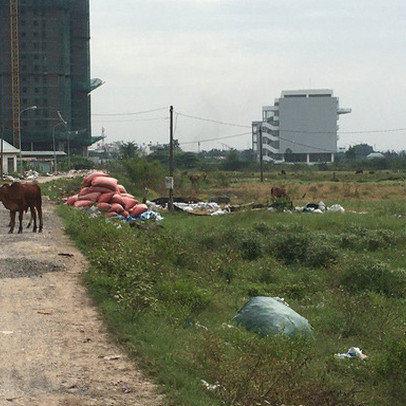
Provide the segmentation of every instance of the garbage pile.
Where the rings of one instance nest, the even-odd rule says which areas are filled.
[[[198,199],[190,197],[186,198],[178,197],[173,199],[173,206],[176,211],[182,211],[191,214],[201,216],[211,216],[224,214],[230,211],[227,206],[222,208],[218,203],[212,202],[205,202]],[[146,201],[149,207],[156,210],[161,209],[167,210],[169,205],[169,198],[165,198],[161,197],[150,201]]]
[[[328,211],[329,212],[340,212],[344,213],[346,211],[345,210],[341,205],[337,204],[333,204],[332,206],[328,207],[326,205],[323,201],[318,202],[320,203],[309,203],[304,207],[295,207],[295,211],[298,212],[310,213],[317,214],[322,214]]]
[[[148,211],[148,206],[137,201],[134,196],[128,193],[123,185],[118,184],[118,180],[102,172],[93,172],[84,177],[83,182],[83,187],[79,193],[68,198],[65,204],[80,208],[89,208],[94,206],[109,217],[115,217],[127,219],[129,217],[135,218]]]

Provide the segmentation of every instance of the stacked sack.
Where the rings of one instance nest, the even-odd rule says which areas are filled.
[[[112,217],[120,215],[126,218],[130,216],[136,217],[148,210],[148,206],[137,201],[133,195],[127,193],[125,187],[118,184],[117,180],[104,173],[98,172],[94,172],[83,178],[83,187],[79,193],[68,198],[66,204],[71,206],[84,208],[94,206],[98,208],[108,216]]]

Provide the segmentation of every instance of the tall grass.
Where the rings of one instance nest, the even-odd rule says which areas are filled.
[[[404,347],[401,341],[397,349],[395,341],[405,333],[404,316],[406,312],[405,291],[404,222],[390,215],[358,214],[291,215],[252,211],[236,213],[220,217],[196,217],[181,214],[165,215],[164,229],[142,231],[122,224],[119,229],[110,221],[88,218],[86,213],[62,206],[60,212],[66,223],[66,230],[88,257],[91,267],[85,279],[112,330],[164,389],[168,396],[168,403],[179,405],[251,405],[256,404],[357,405],[406,404],[406,394],[396,388],[395,382],[398,376],[404,381]],[[249,298],[256,295],[279,296],[285,298],[292,308],[308,319],[314,330],[314,341],[292,341],[280,336],[260,338],[235,326],[229,327],[230,320]],[[334,359],[334,353],[346,351],[351,346],[360,346],[369,357],[367,361]],[[201,383],[201,378],[217,386],[210,392]]]

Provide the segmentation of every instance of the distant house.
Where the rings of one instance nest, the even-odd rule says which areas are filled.
[[[368,154],[366,158],[369,159],[382,159],[386,157],[381,153],[377,152],[373,152],[369,154]]]
[[[66,157],[68,155],[63,151],[26,151],[22,150],[22,158],[25,165],[41,173],[53,172],[55,169],[55,157],[58,161],[61,159]]]
[[[19,154],[20,150],[16,148],[4,140],[3,141],[2,168],[3,174],[7,174],[16,173],[17,171],[17,158]]]

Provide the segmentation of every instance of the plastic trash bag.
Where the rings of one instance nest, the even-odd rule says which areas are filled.
[[[285,334],[291,337],[298,336],[303,336],[312,337],[311,327],[307,320],[289,307],[283,299],[271,297],[259,296],[251,299],[247,302],[232,320],[233,321],[244,326],[247,330],[256,332],[263,336],[273,333],[280,333]]]

